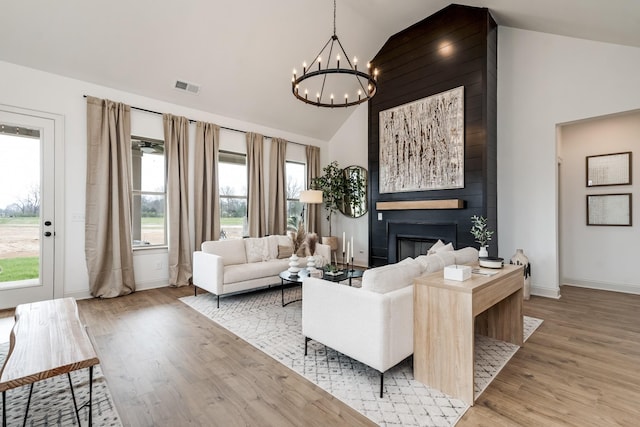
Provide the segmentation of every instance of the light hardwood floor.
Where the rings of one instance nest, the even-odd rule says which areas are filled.
[[[163,288],[108,300],[86,300],[78,302],[81,315],[88,325],[118,410],[125,426],[369,426],[373,424],[355,411],[177,300],[181,296],[192,294],[193,288]],[[636,426],[640,421],[640,319],[636,313],[640,305],[640,296],[568,287],[563,287],[560,301],[534,297],[524,305],[524,314],[544,319],[544,323],[516,354],[461,420],[457,426]],[[4,310],[0,317],[12,316],[12,311]]]

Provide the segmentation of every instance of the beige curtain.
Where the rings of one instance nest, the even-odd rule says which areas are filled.
[[[276,235],[282,235],[286,234],[287,224],[287,204],[286,181],[286,155],[287,141],[280,138],[272,138],[270,157],[269,197],[269,209],[268,230],[269,234]]]
[[[87,96],[87,159],[85,225],[85,252],[91,295],[95,297],[108,298],[129,294],[135,291],[131,229],[131,199],[132,195],[131,168],[130,107],[123,104]]]
[[[191,259],[191,246],[189,233],[188,212],[188,132],[189,122],[187,118],[174,116],[170,114],[163,114],[165,145],[165,156],[167,164],[168,228],[168,240],[169,286],[183,286],[188,285],[192,274]]]
[[[313,179],[321,175],[320,162],[320,151],[319,147],[313,146],[306,146],[307,170],[307,188],[313,189],[312,182]],[[307,217],[306,222],[308,231],[318,233],[319,236],[321,232],[321,214],[322,204],[309,204],[307,207]]]
[[[263,142],[264,138],[261,134],[251,133],[246,133],[247,149],[248,197],[247,206],[248,232],[250,237],[261,237],[266,235],[266,221],[265,217],[263,155]]]
[[[219,135],[220,129],[218,125],[197,121],[196,126],[196,135],[194,185],[195,197],[194,203],[195,237],[195,249],[200,250],[202,242],[220,239],[220,219],[218,171]]]

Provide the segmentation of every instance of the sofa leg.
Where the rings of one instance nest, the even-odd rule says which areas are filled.
[[[221,307],[220,306],[220,295],[217,295],[217,308]]]
[[[194,285],[194,296],[197,296],[197,286]]]
[[[384,374],[382,371],[380,374],[380,398],[384,397],[383,396],[383,388],[384,380],[383,382]]]
[[[307,345],[308,343],[311,339],[312,338],[306,337],[305,336],[304,355],[307,356]]]

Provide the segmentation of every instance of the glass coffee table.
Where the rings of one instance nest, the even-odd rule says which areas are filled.
[[[284,271],[279,274],[281,281],[281,301],[283,307],[295,302],[301,301],[301,298],[285,302],[284,297],[284,292],[285,288],[293,287],[301,284],[306,277],[309,277],[309,273],[307,269],[302,269],[296,273],[293,273],[287,270]],[[346,270],[341,270],[338,274],[330,274],[324,270],[322,279],[338,283],[343,281],[348,280],[348,285],[352,287],[352,279],[357,278],[361,278],[364,272],[363,270],[354,269]]]
[[[352,269],[346,270],[341,270],[338,274],[332,274],[327,271],[323,271],[323,279],[335,282],[340,282],[348,280],[348,285],[352,287],[352,278],[362,278],[364,271],[357,269]]]

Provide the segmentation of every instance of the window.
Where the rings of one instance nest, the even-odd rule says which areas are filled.
[[[166,185],[164,146],[164,141],[136,137],[132,136],[132,172],[133,192],[132,209],[133,213],[132,220],[133,247],[166,246]]]
[[[303,206],[301,202],[299,202],[300,192],[305,189],[305,179],[306,175],[305,168],[305,164],[296,162],[288,161],[286,163],[286,187],[287,209],[287,228],[296,230],[298,225]]]
[[[218,171],[221,225],[221,239],[242,238],[244,235],[245,221],[247,214],[247,177],[246,154],[232,153],[233,152],[219,151],[219,171]]]

